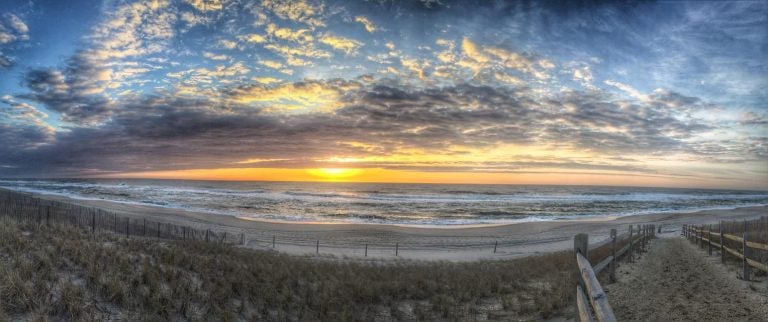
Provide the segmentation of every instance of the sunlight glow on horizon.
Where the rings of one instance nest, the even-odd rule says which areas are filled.
[[[642,174],[629,174],[622,172],[601,171],[566,172],[555,170],[525,173],[483,173],[397,170],[377,168],[354,169],[342,168],[297,169],[275,168],[225,168],[223,169],[199,169],[164,171],[121,173],[97,176],[103,178],[128,179],[212,180],[217,181],[264,181],[307,182],[368,183],[457,184],[581,185],[612,186],[627,186],[688,188],[768,190],[758,182],[752,182],[753,186],[743,186],[744,182],[720,179],[684,178],[668,176],[650,176]]]

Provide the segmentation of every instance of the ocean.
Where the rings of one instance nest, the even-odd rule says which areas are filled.
[[[620,216],[664,212],[735,208],[747,206],[768,205],[768,192],[760,191],[584,186],[517,185],[380,184],[372,183],[256,182],[193,181],[179,180],[126,180],[69,179],[65,180],[0,180],[0,187],[12,190],[64,196],[76,199],[104,200],[122,203],[154,206],[266,220],[290,222],[361,223],[433,226],[482,225],[609,216]]]

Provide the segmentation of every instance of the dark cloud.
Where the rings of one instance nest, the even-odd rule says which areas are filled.
[[[660,98],[647,103],[621,101],[601,92],[568,91],[544,100],[537,100],[529,89],[462,85],[437,88],[411,89],[391,84],[363,86],[345,93],[344,106],[331,113],[281,114],[224,100],[177,98],[159,95],[124,100],[108,108],[86,95],[71,95],[75,83],[52,71],[33,71],[27,75],[27,84],[34,93],[30,97],[74,118],[88,120],[96,116],[106,120],[104,124],[73,128],[58,132],[53,143],[35,146],[34,142],[50,142],[33,128],[21,129],[6,126],[3,130],[7,150],[15,152],[0,157],[0,164],[16,166],[1,171],[18,175],[39,173],[40,168],[55,172],[100,171],[136,171],[255,166],[296,167],[330,166],[328,162],[316,161],[336,156],[386,156],[403,149],[413,148],[438,153],[447,153],[450,147],[462,146],[494,148],[498,143],[563,147],[620,158],[626,154],[660,155],[674,153],[730,153],[748,158],[766,158],[764,138],[728,145],[722,142],[692,144],[686,140],[711,128],[703,124],[676,119],[674,112],[697,101],[672,93],[667,95],[677,108],[672,108]],[[653,172],[632,162],[618,165],[570,160],[536,161],[519,162],[492,162],[427,165],[420,164],[374,163],[355,165],[384,168],[482,171],[521,171],[534,167],[555,167],[565,169]],[[281,160],[250,164],[235,163],[252,158]]]
[[[70,60],[67,70],[61,71],[53,69],[31,70],[25,74],[24,81],[26,87],[30,89],[31,93],[20,96],[44,104],[50,110],[60,113],[64,121],[82,125],[92,124],[102,121],[110,116],[112,108],[110,100],[102,94],[103,88],[95,87],[94,80],[99,78],[100,69],[92,65],[81,55],[77,55]]]

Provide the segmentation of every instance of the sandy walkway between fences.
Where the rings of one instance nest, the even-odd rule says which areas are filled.
[[[652,241],[649,251],[633,264],[624,264],[617,269],[618,283],[606,285],[607,296],[619,321],[768,321],[768,297],[764,286],[765,282],[751,282],[754,288],[757,284],[757,291],[750,289],[750,282],[738,280],[734,269],[719,263],[719,255],[707,257],[706,251],[699,250],[687,240],[668,234],[662,238]]]

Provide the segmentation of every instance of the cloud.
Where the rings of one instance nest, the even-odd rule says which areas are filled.
[[[3,15],[4,20],[6,20],[8,26],[9,26],[18,34],[21,39],[26,38],[28,33],[29,33],[29,29],[27,25],[17,16],[8,12],[7,14]]]
[[[266,30],[268,34],[274,37],[285,40],[291,41],[302,44],[312,42],[314,39],[309,29],[301,29],[295,30],[288,28],[283,27],[279,27],[272,23],[267,25]]]
[[[221,0],[186,0],[186,2],[196,9],[203,12],[210,11],[215,11],[222,10],[223,6]]]
[[[376,31],[377,29],[376,25],[367,18],[368,17],[362,16],[356,16],[355,18],[355,22],[362,24],[367,32],[372,33]]]
[[[209,52],[203,52],[203,57],[213,60],[220,61],[228,60],[230,58],[226,55],[220,54],[216,54]]]
[[[334,35],[329,33],[325,33],[319,40],[320,42],[329,46],[337,50],[342,51],[348,55],[353,55],[357,53],[357,49],[364,44],[356,40],[339,36]]]
[[[276,70],[282,73],[289,75],[293,74],[293,71],[285,66],[285,65],[277,61],[271,60],[261,60],[257,62],[262,65]]]
[[[250,34],[239,37],[243,40],[252,43],[263,43],[267,41],[267,38],[262,35],[258,34]]]
[[[82,125],[90,125],[100,122],[109,117],[111,113],[113,105],[110,99],[103,95],[104,89],[96,86],[103,84],[111,79],[111,70],[92,66],[88,58],[81,55],[75,55],[69,62],[64,72],[54,69],[32,70],[26,73],[23,84],[32,92],[20,96],[44,104],[49,109],[61,114],[62,120]]]
[[[315,5],[305,0],[263,0],[261,5],[265,8],[273,12],[277,16],[283,19],[304,23],[310,26],[317,27],[325,26],[325,23],[319,17],[322,13],[324,9],[322,4]]]
[[[74,169],[97,169],[101,171],[135,171],[227,167],[247,159],[267,160],[258,166],[291,167],[318,167],[334,156],[377,158],[375,162],[358,163],[354,166],[414,169],[427,166],[416,162],[399,162],[386,159],[392,156],[425,153],[435,156],[455,155],[446,160],[463,160],[455,154],[462,149],[483,149],[492,151],[508,145],[537,147],[554,151],[570,150],[602,156],[589,162],[560,159],[545,161],[536,156],[527,161],[479,160],[454,163],[431,159],[432,170],[449,169],[468,171],[513,171],[530,167],[559,167],[563,169],[622,170],[652,174],[656,171],[637,164],[600,163],[612,157],[686,155],[729,162],[744,160],[766,160],[765,138],[757,137],[740,142],[726,142],[700,139],[713,127],[695,120],[680,120],[668,104],[680,99],[676,93],[657,94],[654,102],[629,102],[600,91],[566,91],[542,100],[529,88],[462,85],[426,88],[416,88],[378,82],[368,84],[339,80],[278,83],[269,80],[259,84],[234,87],[224,92],[225,101],[203,96],[191,100],[171,95],[141,96],[123,99],[110,109],[107,123],[55,133],[55,140],[46,139],[40,142],[51,142],[8,156],[0,156],[0,164],[19,166],[12,171],[18,174],[43,168],[65,172]],[[56,92],[65,93],[70,89],[62,76],[53,72],[39,74],[29,85],[43,96],[57,98]],[[28,128],[20,141],[28,147],[36,132]],[[726,148],[730,156],[715,153]]]
[[[237,48],[237,43],[233,41],[226,39],[221,39],[223,40],[219,40],[218,44],[224,48],[229,49],[233,49]]]
[[[578,68],[574,68],[572,74],[573,80],[581,84],[583,87],[592,89],[596,87],[592,84],[594,79],[592,72],[591,67],[587,65]]]
[[[504,74],[521,73],[532,76],[538,80],[548,80],[551,76],[545,71],[553,66],[545,60],[542,64],[530,58],[518,53],[498,47],[488,46],[482,46],[476,43],[468,37],[463,37],[461,44],[461,49],[463,57],[456,62],[457,66],[471,70],[475,77],[481,77],[485,74],[493,75],[500,70],[505,70]],[[452,42],[444,40],[439,40],[439,45],[448,47],[448,49],[438,54],[438,59],[444,62],[450,63],[457,59],[452,52],[454,46]]]
[[[336,87],[322,82],[314,81],[306,81],[304,82],[283,84],[275,86],[255,85],[238,88],[229,93],[229,97],[233,100],[239,103],[256,103],[267,110],[277,112],[299,112],[303,113],[312,112],[326,112],[339,107],[342,103],[339,101],[342,95],[340,90]]]
[[[17,16],[11,13],[7,13],[0,17],[0,71],[10,67],[14,64],[15,59],[6,53],[8,50],[12,49],[21,42],[25,42],[29,40],[29,27]]]
[[[276,78],[270,77],[256,77],[252,78],[252,82],[253,81],[260,84],[269,85],[275,83],[279,83],[283,81],[281,80]]]
[[[299,46],[294,47],[277,44],[268,44],[263,47],[267,49],[286,58],[289,57],[301,56],[309,58],[330,58],[331,54],[326,51],[314,48],[311,44],[307,44]]]
[[[648,101],[649,97],[636,89],[626,84],[621,83],[613,80],[605,80],[604,83],[611,86],[615,87],[625,92],[634,98],[643,101]]]

